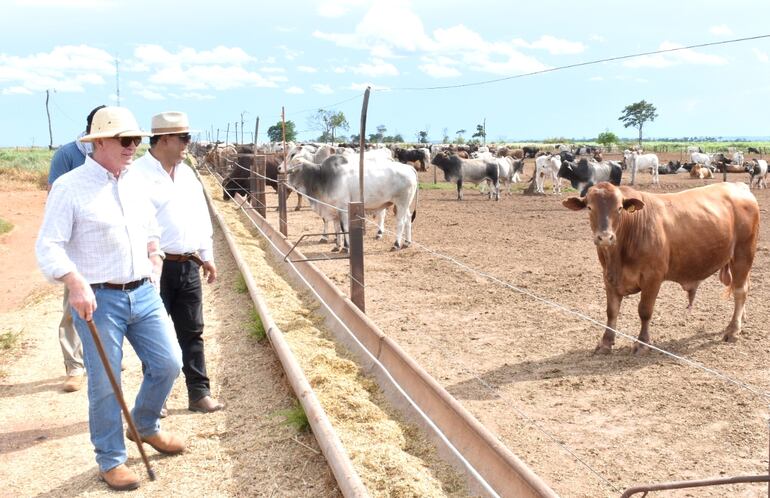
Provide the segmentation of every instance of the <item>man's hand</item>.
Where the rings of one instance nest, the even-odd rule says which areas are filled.
[[[203,270],[203,275],[209,284],[213,283],[216,279],[217,273],[216,267],[213,261],[204,261],[202,266]]]
[[[163,260],[160,255],[156,255],[150,256],[151,267],[151,271],[150,280],[157,290],[160,291],[160,282],[162,271],[163,264]]]
[[[73,271],[60,278],[68,287],[69,295],[69,305],[74,308],[82,319],[86,321],[92,320],[93,314],[97,307],[95,296],[91,287],[85,280],[82,275],[75,271]]]

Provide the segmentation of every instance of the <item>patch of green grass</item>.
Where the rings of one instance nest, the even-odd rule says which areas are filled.
[[[242,274],[239,273],[238,277],[235,283],[235,289],[237,293],[241,294],[245,294],[248,290],[245,279]]]
[[[13,227],[12,223],[1,218],[0,219],[0,235],[11,231]]]
[[[250,313],[250,319],[248,325],[248,332],[249,336],[260,342],[267,338],[265,329],[260,317],[256,309],[252,309]]]
[[[274,416],[282,416],[285,420],[284,425],[294,427],[299,432],[304,432],[310,430],[310,425],[306,414],[300,403],[295,400],[294,406],[290,409],[278,411]]]
[[[422,190],[456,190],[456,184],[454,183],[443,182],[439,182],[435,184],[431,183],[426,183],[420,182],[417,187]]]
[[[11,331],[0,333],[0,350],[9,350],[17,345],[21,336],[23,329],[15,333]]]

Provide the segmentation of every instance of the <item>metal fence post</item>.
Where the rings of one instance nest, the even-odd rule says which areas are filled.
[[[360,202],[350,202],[348,205],[349,223],[350,258],[351,292],[351,300],[361,311],[365,313],[365,294],[363,242],[365,218],[364,203]]]
[[[285,173],[279,173],[277,177],[278,189],[279,232],[285,236],[288,236],[287,223],[287,204],[286,200],[287,194],[286,180],[287,176]]]

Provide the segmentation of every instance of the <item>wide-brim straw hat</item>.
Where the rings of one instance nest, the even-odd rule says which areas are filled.
[[[112,107],[108,106],[97,111],[93,117],[90,133],[79,139],[82,142],[92,142],[97,139],[104,138],[137,137],[150,137],[151,133],[141,130],[135,118],[129,109],[121,107]]]
[[[151,128],[152,136],[198,132],[196,130],[191,130],[189,126],[189,121],[186,113],[177,111],[166,111],[152,117]]]

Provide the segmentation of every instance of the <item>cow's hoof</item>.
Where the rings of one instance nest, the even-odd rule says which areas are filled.
[[[405,241],[402,246],[403,249],[407,248],[411,246],[411,242],[409,241]]]
[[[729,343],[733,343],[737,342],[737,338],[736,334],[732,333],[725,333],[723,337],[723,342]]]
[[[329,238],[325,236],[323,236],[319,239],[319,243],[327,243],[329,242]]]
[[[649,346],[639,343],[635,343],[632,349],[632,354],[636,356],[643,356],[647,355],[650,351],[650,350]]]
[[[340,251],[340,247],[338,246],[336,246],[331,249],[331,252],[338,252]]]
[[[340,251],[341,254],[345,254],[349,253],[349,248],[347,247],[343,247]]]
[[[594,351],[594,354],[607,355],[611,354],[612,350],[611,346],[607,346],[601,343],[599,343],[596,347]]]
[[[382,232],[378,232],[375,237],[376,240],[381,240],[383,238],[383,234]]]
[[[302,208],[298,206],[296,207],[295,207],[294,211],[300,211],[301,209]]]

